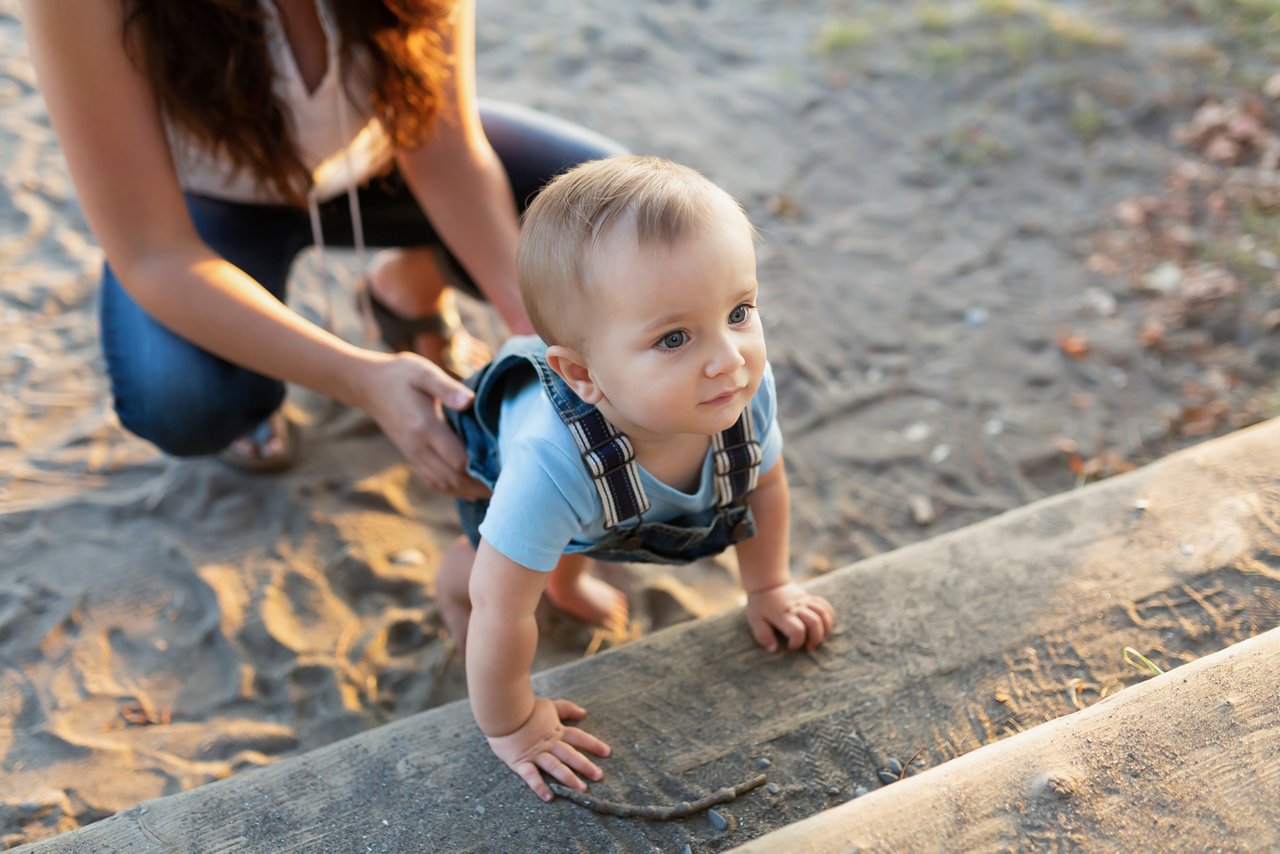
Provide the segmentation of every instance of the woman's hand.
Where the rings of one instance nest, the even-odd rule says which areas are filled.
[[[747,613],[748,624],[757,643],[770,652],[775,652],[779,644],[775,632],[780,632],[787,642],[787,650],[794,651],[802,648],[811,651],[821,644],[832,631],[835,618],[834,609],[826,599],[810,594],[797,584],[789,582],[780,585],[748,594]]]
[[[405,457],[411,468],[427,486],[462,499],[474,500],[489,495],[489,490],[465,473],[466,453],[461,442],[443,418],[442,404],[454,409],[464,409],[471,405],[473,393],[425,358],[411,353],[388,354],[368,352],[357,383],[356,404],[371,416]]]
[[[612,749],[602,741],[577,727],[564,725],[561,721],[578,721],[587,714],[583,708],[567,700],[551,700],[537,698],[531,716],[515,731],[504,736],[487,738],[494,753],[544,801],[550,801],[554,796],[539,772],[544,771],[566,786],[584,792],[587,787],[577,775],[582,775],[594,781],[601,779],[604,772],[582,753],[582,750],[606,758]]]

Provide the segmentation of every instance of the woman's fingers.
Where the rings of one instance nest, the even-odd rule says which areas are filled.
[[[430,410],[425,415],[421,427],[423,438],[449,467],[460,471],[465,467],[467,460],[466,450],[461,440],[446,421],[438,403],[434,401],[424,400]]]
[[[423,368],[415,378],[414,385],[421,391],[450,408],[459,410],[469,407],[474,397],[473,392],[465,385],[452,377],[440,367],[424,357],[412,354],[411,358],[418,359]]]
[[[473,398],[472,392],[425,358],[401,352],[379,365],[391,382],[380,386],[381,405],[372,413],[399,448],[417,475],[430,488],[467,500],[474,500],[488,496],[489,490],[466,473],[467,455],[464,445],[445,419],[441,404],[462,409],[470,405]]]
[[[481,483],[468,475],[462,470],[451,467],[438,455],[430,452],[430,447],[423,449],[420,459],[412,464],[415,472],[424,483],[430,488],[463,500],[477,500],[488,496],[492,493]]]

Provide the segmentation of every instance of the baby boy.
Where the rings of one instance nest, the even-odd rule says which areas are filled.
[[[626,602],[620,591],[588,573],[591,560],[683,563],[735,547],[750,631],[764,649],[814,650],[831,633],[835,614],[829,603],[792,582],[788,565],[788,494],[773,384],[759,314],[753,227],[731,196],[693,170],[655,157],[619,156],[579,165],[546,186],[526,213],[517,259],[522,296],[538,337],[512,338],[470,382],[477,394],[472,409],[450,415],[468,447],[470,474],[492,488],[491,499],[461,503],[465,535],[447,553],[438,576],[438,593],[448,627],[465,653],[470,701],[477,721],[495,753],[545,801],[553,798],[541,772],[579,791],[603,773],[586,755],[608,756],[609,745],[567,721],[581,720],[586,711],[569,700],[536,698],[528,678],[537,643],[536,607],[544,591],[554,605],[602,624],[626,619]]]

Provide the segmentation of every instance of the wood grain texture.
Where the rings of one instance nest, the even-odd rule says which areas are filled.
[[[1109,850],[1273,850],[1280,841],[1280,629],[1275,629],[1133,687],[1084,710],[979,749],[943,765],[764,836],[733,850],[742,854],[785,852],[820,854],[854,851],[979,851],[1011,848]]]
[[[224,781],[149,802],[25,850],[44,852],[249,851],[634,851],[725,850],[849,800],[858,786],[874,789],[888,758],[921,755],[924,766],[936,765],[1147,680],[1120,660],[1122,647],[1133,646],[1168,670],[1275,627],[1280,611],[1280,423],[1268,423],[1173,455],[1142,470],[1048,499],[960,531],[855,564],[811,583],[838,608],[838,632],[814,654],[767,655],[754,645],[738,610],[703,619],[536,676],[535,687],[543,695],[569,697],[588,708],[587,726],[615,747],[596,796],[631,803],[681,802],[749,777],[765,757],[770,783],[722,809],[729,827],[718,831],[702,816],[662,823],[596,815],[563,800],[544,806],[491,756],[464,702],[438,708]],[[1234,685],[1232,674],[1264,673],[1239,665],[1204,670],[1223,697],[1242,697],[1233,708],[1183,701],[1182,670],[1172,670],[1167,737],[1134,728],[1130,756],[1116,748],[1093,757],[1076,742],[1054,742],[1060,754],[1037,765],[1086,792],[1096,786],[1097,833],[1116,823],[1138,825],[1150,797],[1188,809],[1185,820],[1251,833],[1233,799],[1229,816],[1205,816],[1181,788],[1203,783],[1192,762],[1227,787],[1275,786],[1274,772],[1262,773],[1262,758],[1280,759],[1263,727],[1270,713]],[[989,837],[1014,846],[1021,835],[1054,834],[1055,803],[1018,776],[1017,796],[988,805],[981,790],[957,789],[944,775],[935,796],[986,823]],[[1251,753],[1215,755],[1211,739],[1179,744],[1176,715],[1221,714]],[[908,779],[850,808],[874,807],[901,822],[936,820],[892,811],[892,802],[928,778]],[[1100,717],[1137,707],[1114,699],[1090,711]],[[1147,702],[1146,720],[1165,718],[1164,707]],[[1141,687],[1145,697],[1163,696],[1154,681]],[[1160,750],[1168,761],[1144,759],[1146,749]],[[1000,812],[1033,814],[1022,824]],[[1012,756],[1010,740],[996,754]]]

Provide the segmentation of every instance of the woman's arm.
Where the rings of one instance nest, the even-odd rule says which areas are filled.
[[[505,170],[482,130],[476,99],[475,68],[475,0],[462,0],[455,10],[447,31],[440,34],[453,60],[452,73],[442,81],[442,105],[431,137],[416,149],[398,152],[396,160],[412,191],[441,236],[515,335],[533,333],[519,295],[515,268],[518,222],[511,189]]]
[[[178,185],[153,88],[129,60],[124,48],[121,4],[116,0],[23,0],[24,26],[44,97],[88,222],[122,284],[143,309],[181,337],[238,365],[286,381],[297,383],[370,412],[430,486],[470,496],[480,489],[460,472],[466,455],[438,414],[433,397],[466,406],[470,394],[423,358],[389,355],[360,349],[315,326],[279,302],[247,274],[209,250],[196,233]]]
[[[581,752],[607,757],[611,749],[599,739],[574,726],[565,726],[563,721],[581,719],[587,712],[570,701],[538,699],[531,688],[530,675],[538,639],[535,611],[550,574],[531,570],[510,560],[482,539],[474,562],[469,585],[472,608],[467,634],[466,665],[469,696],[474,715],[494,752],[545,801],[553,797],[539,771],[545,771],[565,785],[582,791],[586,788],[577,774],[599,781],[603,772]]]

